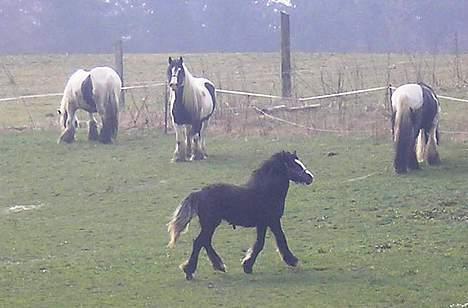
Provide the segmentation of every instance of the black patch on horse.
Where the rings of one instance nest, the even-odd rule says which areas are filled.
[[[175,92],[175,99],[173,104],[172,113],[172,114],[174,118],[174,122],[179,125],[190,124],[192,124],[192,117],[190,113],[186,108],[183,103],[183,93],[184,87],[179,87]]]
[[[423,97],[423,105],[421,109],[421,117],[420,128],[424,130],[425,136],[425,142],[429,141],[428,140],[428,136],[429,132],[433,125],[433,121],[438,111],[438,103],[436,99],[437,97],[435,93],[430,86],[423,83],[419,83],[422,89]]]
[[[88,112],[96,113],[97,112],[97,108],[93,95],[93,86],[92,82],[91,75],[88,75],[88,76],[83,82],[81,86],[81,90],[82,92],[83,98],[87,106],[83,106],[83,109],[87,111]]]

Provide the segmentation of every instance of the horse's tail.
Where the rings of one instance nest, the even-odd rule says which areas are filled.
[[[397,173],[405,172],[408,165],[408,157],[413,143],[412,141],[413,135],[412,131],[413,131],[411,115],[411,108],[409,107],[408,98],[405,94],[401,94],[397,99],[396,106],[396,112],[394,126],[394,135],[395,151],[394,166]]]
[[[195,216],[198,212],[198,197],[196,193],[192,193],[184,199],[174,212],[171,220],[168,224],[168,231],[170,234],[170,241],[167,247],[174,247],[178,238],[179,238],[180,234],[186,230],[193,216]]]
[[[112,139],[115,139],[117,135],[119,123],[119,111],[118,107],[119,101],[119,93],[110,92],[108,96],[104,106],[105,112],[103,120],[103,126],[101,132],[101,141],[104,143],[112,143]]]

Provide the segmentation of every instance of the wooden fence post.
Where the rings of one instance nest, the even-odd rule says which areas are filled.
[[[124,85],[124,75],[123,54],[123,46],[122,41],[120,38],[114,45],[115,65],[115,69],[119,76],[122,82],[122,88]],[[123,109],[125,106],[125,91],[121,91],[119,107]]]
[[[290,35],[289,16],[286,12],[281,12],[281,68],[282,90],[282,97],[291,97],[292,93],[291,70],[290,42]]]

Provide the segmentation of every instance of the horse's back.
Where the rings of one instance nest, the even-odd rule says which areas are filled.
[[[406,84],[397,88],[392,95],[391,102],[392,100],[392,109],[397,110],[400,106],[400,104],[404,104],[408,107],[414,109],[418,109],[422,107],[423,101],[423,92],[421,86],[417,84]]]
[[[121,80],[118,74],[112,68],[108,67],[94,67],[90,72],[91,76],[93,80],[93,84],[104,86],[104,87],[109,88],[109,87],[113,89],[115,88],[119,90],[120,92],[121,84]]]
[[[255,192],[244,186],[240,186],[228,184],[213,184],[203,188],[197,193],[200,199],[199,212],[199,216],[202,215],[216,217],[226,221],[231,224],[247,227],[253,227],[261,220],[260,213],[260,208],[256,203],[257,200]]]
[[[209,118],[214,111],[216,103],[215,92],[215,87],[213,83],[209,80],[202,77],[198,77],[193,79],[196,86],[197,92],[197,99],[200,103],[200,110],[201,108],[200,117],[201,119],[206,120]]]

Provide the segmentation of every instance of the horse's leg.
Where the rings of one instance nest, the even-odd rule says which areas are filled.
[[[197,133],[193,135],[192,142],[193,142],[192,149],[192,153],[191,160],[201,160],[205,159],[200,144],[200,135]]]
[[[189,259],[185,262],[180,265],[180,268],[184,271],[186,275],[186,279],[189,280],[193,279],[193,274],[196,270],[198,261],[199,254],[202,247],[206,247],[207,244],[210,237],[210,230],[202,226],[201,232],[193,242],[192,252]],[[212,235],[212,230],[211,233]]]
[[[429,165],[435,165],[440,164],[440,159],[436,144],[437,144],[437,135],[436,137],[437,131],[437,126],[433,126],[430,131],[428,141],[426,147],[426,158]]]
[[[416,139],[418,138],[418,134],[419,130],[414,133],[410,140],[410,144],[408,150],[408,168],[412,170],[416,170],[419,169],[419,165],[416,152]]]
[[[427,141],[425,135],[425,130],[420,128],[416,143],[416,155],[418,162],[421,162],[425,160],[426,145]]]
[[[286,238],[281,226],[281,222],[279,218],[278,220],[275,221],[269,226],[275,237],[276,243],[280,254],[281,254],[283,261],[287,264],[291,266],[296,266],[298,262],[298,260],[289,249]]]
[[[262,250],[264,246],[266,231],[266,226],[262,225],[258,226],[257,227],[257,237],[255,242],[252,248],[250,249],[249,250],[247,254],[242,261],[243,269],[245,273],[252,273],[252,269],[258,255]]]
[[[209,121],[208,120],[204,122],[203,121],[200,135],[201,149],[203,154],[205,158],[209,157],[206,149],[206,131],[208,124]]]
[[[187,125],[186,128],[186,156],[189,160],[191,158],[192,152],[192,127]]]
[[[75,125],[75,116],[76,110],[72,109],[71,109],[66,112],[68,112],[68,116],[65,125],[65,130],[64,130],[59,138],[58,143],[63,143],[63,142],[67,143],[71,143],[75,141],[75,134],[76,130]]]
[[[93,114],[94,113],[89,112],[88,115],[89,115],[88,128],[88,140],[93,141],[97,141],[99,137],[98,129],[97,126],[97,122]]]
[[[185,136],[186,134],[184,125],[179,125],[174,123],[175,130],[176,134],[176,146],[172,161],[174,162],[178,162],[185,161],[186,159],[186,138]]]

